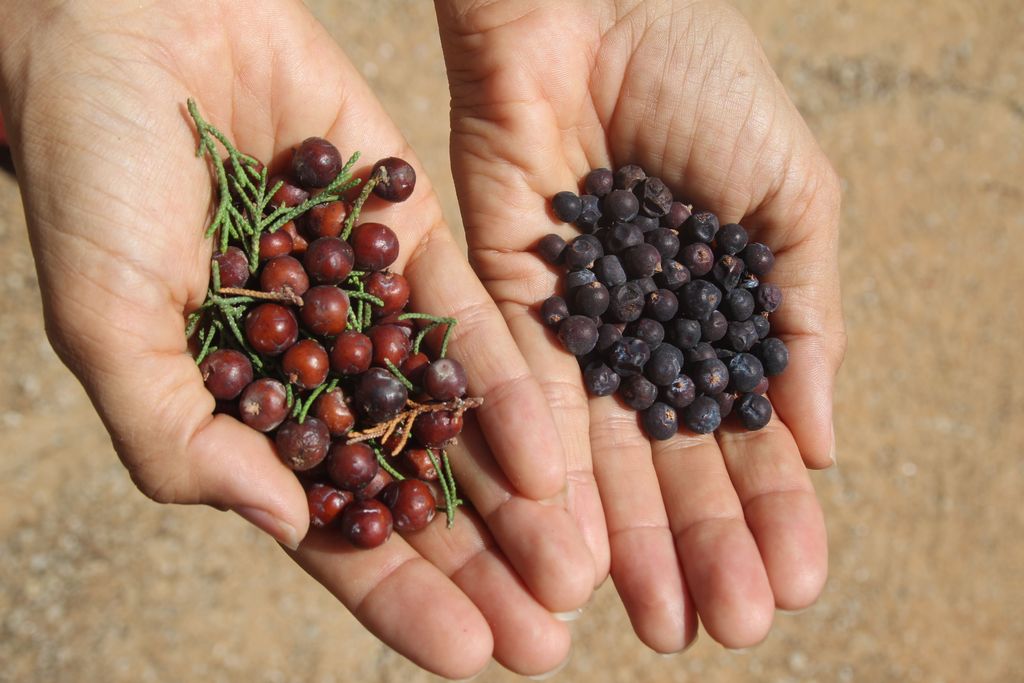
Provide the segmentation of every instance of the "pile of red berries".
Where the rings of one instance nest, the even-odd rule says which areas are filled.
[[[617,394],[624,404],[640,412],[643,428],[652,439],[666,440],[676,433],[680,423],[695,433],[712,433],[731,412],[747,430],[761,429],[769,422],[773,410],[766,396],[770,377],[781,373],[789,362],[786,344],[771,334],[770,316],[782,303],[781,289],[763,280],[774,264],[774,255],[767,245],[749,241],[747,231],[739,224],[722,225],[711,211],[692,212],[692,207],[675,200],[664,182],[632,164],[613,171],[606,168],[593,169],[584,179],[584,193],[560,192],[552,200],[553,213],[561,220],[576,224],[584,233],[567,242],[557,234],[546,235],[537,246],[542,258],[566,268],[564,296],[552,296],[541,305],[541,315],[568,351],[578,357],[588,392],[596,397]]]
[[[415,170],[399,158],[378,161],[355,201],[342,197],[317,203],[317,193],[331,187],[344,167],[338,149],[322,138],[309,138],[295,149],[287,176],[267,180],[265,169],[257,168],[264,181],[267,215],[284,215],[289,208],[310,206],[274,230],[223,241],[231,245],[213,256],[210,293],[204,309],[207,330],[193,333],[198,346],[197,359],[206,387],[217,400],[217,409],[270,436],[281,460],[298,474],[307,491],[312,526],[336,526],[356,547],[375,547],[388,540],[392,530],[415,532],[431,522],[441,500],[450,515],[459,502],[444,449],[462,430],[464,411],[479,404],[479,399],[466,399],[467,379],[462,365],[448,357],[429,358],[421,346],[427,334],[440,327],[445,331],[440,353],[443,357],[453,320],[406,311],[411,289],[405,277],[389,269],[399,254],[399,240],[392,228],[376,222],[354,222],[370,191],[383,200],[401,203],[414,192]]]

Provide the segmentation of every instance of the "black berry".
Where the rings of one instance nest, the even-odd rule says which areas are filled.
[[[709,396],[697,396],[682,412],[682,423],[690,430],[698,434],[708,434],[713,432],[720,426],[721,418],[719,403]]]
[[[658,392],[657,387],[642,375],[633,375],[622,379],[618,392],[624,403],[629,407],[638,411],[646,410],[656,401]]]
[[[556,194],[552,200],[552,208],[557,218],[563,222],[572,223],[576,221],[580,216],[583,206],[579,196],[572,192],[567,191],[563,191]]]
[[[564,348],[575,356],[580,356],[588,353],[593,350],[596,345],[598,336],[597,325],[590,317],[579,315],[572,315],[563,321],[558,328],[558,336]]]
[[[678,419],[676,409],[662,402],[656,402],[641,413],[641,422],[647,435],[657,440],[667,440],[678,432]]]
[[[744,427],[749,430],[759,430],[769,423],[772,413],[772,407],[768,399],[755,393],[745,393],[739,399],[736,406],[736,412]]]

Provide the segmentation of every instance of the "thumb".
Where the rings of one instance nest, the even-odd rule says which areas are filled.
[[[836,377],[846,351],[846,334],[843,321],[838,268],[838,235],[840,192],[837,176],[812,139],[808,144],[813,151],[805,156],[795,155],[777,191],[745,221],[753,227],[754,236],[763,231],[781,242],[770,279],[783,290],[784,304],[772,316],[772,334],[781,338],[789,349],[789,365],[785,372],[770,379],[769,396],[780,417],[794,436],[806,465],[812,468],[826,468],[834,463],[833,394]]]
[[[134,306],[129,314],[108,312],[104,324],[83,326],[81,318],[63,319],[60,326],[51,325],[54,309],[68,309],[60,304],[47,306],[48,333],[58,354],[82,382],[111,435],[113,445],[137,486],[146,496],[160,503],[205,504],[224,510],[233,510],[287,547],[294,549],[305,535],[310,520],[304,490],[292,471],[280,460],[267,437],[227,415],[213,415],[215,400],[205,387],[200,372],[185,345],[182,316],[169,308],[146,311]],[[129,310],[123,305],[109,307],[118,311]],[[146,331],[137,336],[127,330]]]

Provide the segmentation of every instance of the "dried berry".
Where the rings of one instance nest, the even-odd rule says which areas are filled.
[[[646,215],[657,218],[666,215],[670,210],[673,200],[672,193],[660,178],[648,177],[634,189],[640,200],[640,208]]]
[[[645,432],[652,438],[659,440],[666,440],[675,435],[678,429],[678,417],[675,409],[664,403],[656,402],[641,413],[641,421]]]
[[[603,212],[614,220],[623,221],[630,221],[637,216],[639,209],[639,202],[636,196],[630,191],[617,189],[609,193],[603,200]]]
[[[619,395],[627,406],[638,411],[645,410],[651,406],[657,398],[658,391],[656,386],[642,375],[633,375],[622,379],[619,389]]]
[[[557,264],[562,262],[562,255],[566,247],[566,242],[562,237],[556,234],[548,234],[538,242],[537,250],[544,260],[551,264]]]
[[[589,394],[593,396],[608,396],[614,393],[618,389],[621,379],[619,375],[604,363],[597,362],[588,365],[584,372],[584,384]]]
[[[686,407],[682,411],[682,423],[691,431],[698,434],[708,434],[713,432],[720,426],[721,418],[719,403],[709,396],[698,396]]]
[[[768,274],[774,264],[774,256],[770,248],[766,245],[754,242],[747,245],[745,249],[741,252],[741,257],[746,265],[747,269],[756,276],[762,277]]]
[[[556,194],[552,200],[552,209],[558,219],[564,222],[571,223],[576,221],[580,216],[583,206],[580,197],[574,193],[569,191],[564,191]]]
[[[303,423],[293,419],[285,421],[276,432],[275,443],[278,453],[283,462],[292,469],[298,471],[310,470],[325,459],[330,445],[330,434],[325,424],[315,418],[307,417]]]
[[[558,330],[558,336],[564,348],[575,356],[580,356],[588,353],[593,350],[597,342],[597,326],[590,317],[578,315],[572,315],[560,324]]]
[[[747,231],[739,224],[732,223],[721,226],[715,237],[715,242],[716,250],[721,252],[722,254],[735,255],[742,251],[746,246],[748,241]]]
[[[789,359],[788,349],[782,340],[774,337],[768,337],[761,341],[757,350],[757,354],[763,364],[765,375],[771,377],[782,373],[788,365]]]
[[[719,227],[719,222],[716,215],[707,211],[700,211],[689,216],[680,228],[680,234],[682,239],[686,242],[700,242],[710,244],[717,234]]]
[[[599,168],[591,171],[586,177],[584,181],[584,189],[586,193],[598,197],[603,197],[613,190],[614,184],[614,179],[613,174],[608,168]]]
[[[769,423],[772,413],[772,407],[768,399],[755,393],[747,393],[740,397],[736,407],[736,412],[745,428],[749,430],[759,430]]]
[[[540,314],[542,319],[546,325],[556,328],[561,324],[561,322],[568,318],[570,314],[566,301],[560,296],[554,295],[546,299],[542,304]]]

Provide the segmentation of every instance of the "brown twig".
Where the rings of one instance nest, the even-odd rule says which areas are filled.
[[[349,433],[347,443],[351,444],[379,438],[382,446],[400,427],[403,433],[397,444],[391,451],[390,455],[395,456],[399,454],[408,442],[413,424],[419,415],[430,412],[445,411],[451,411],[460,417],[468,410],[479,407],[483,402],[483,398],[472,397],[468,398],[457,398],[451,401],[425,404],[407,400],[406,409],[390,420],[384,422],[362,431]]]
[[[219,294],[241,296],[245,296],[256,299],[290,303],[297,306],[303,306],[303,299],[290,289],[278,292],[267,292],[243,288],[229,287],[221,287],[218,291]]]

